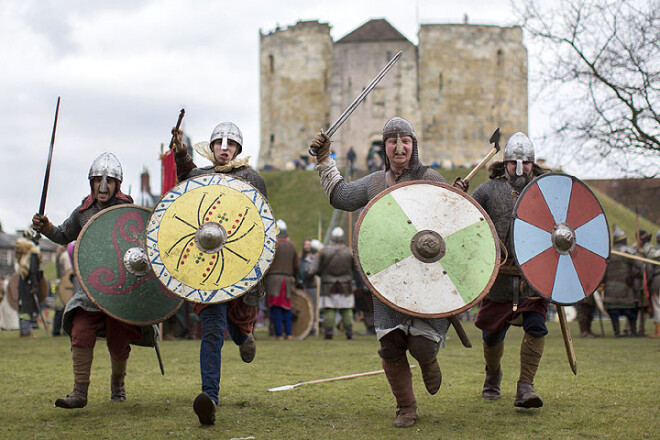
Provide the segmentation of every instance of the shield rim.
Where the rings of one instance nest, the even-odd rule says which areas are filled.
[[[362,210],[356,222],[353,237],[352,246],[357,268],[364,283],[368,286],[370,291],[382,302],[388,306],[402,313],[419,318],[446,318],[458,315],[473,307],[483,299],[489,292],[497,277],[499,270],[501,258],[500,253],[500,241],[493,223],[488,215],[481,205],[468,194],[449,185],[444,183],[432,181],[419,180],[399,183],[387,188],[372,198]],[[491,231],[495,245],[495,262],[493,270],[488,282],[481,293],[473,300],[465,305],[449,312],[433,313],[423,313],[411,311],[395,304],[384,297],[377,291],[364,273],[360,259],[358,245],[359,232],[364,218],[369,209],[379,200],[386,195],[395,190],[406,186],[424,184],[440,187],[451,191],[461,195],[469,202],[478,209],[487,223]]]
[[[175,291],[183,286],[192,290],[188,295],[196,290],[174,277],[164,265],[161,259],[161,263],[172,280],[176,280],[179,285],[174,289],[168,289],[175,295],[185,301],[196,304],[207,305],[226,303],[241,297],[256,286],[264,277],[267,273],[272,263],[272,258],[270,262],[265,261],[264,255],[266,251],[266,246],[264,243],[264,247],[257,262],[250,270],[249,274],[263,260],[265,265],[260,278],[247,288],[237,293],[233,296],[217,301],[202,301],[198,298],[185,296]],[[237,181],[249,187],[255,191],[257,197],[267,206],[270,213],[273,218],[273,231],[276,231],[274,212],[267,198],[253,185],[241,178],[230,174],[220,173],[206,173],[191,177],[178,183],[163,195],[156,204],[156,207],[173,191],[179,188],[187,182],[193,180],[198,180],[207,177],[212,179],[218,176],[220,180],[225,179],[229,179]],[[146,232],[145,247],[151,264],[156,258],[160,258],[160,244],[156,238],[153,253],[158,255],[154,257],[150,254],[151,249],[146,243],[149,239],[149,232]],[[160,224],[160,220],[156,217],[162,218],[163,214],[158,214],[155,208],[148,220],[148,224],[155,223]],[[273,251],[273,256],[275,251],[275,247],[277,232],[272,233]],[[266,242],[268,235],[267,229],[264,227],[264,241]],[[162,280],[152,265],[151,269],[159,280]],[[223,287],[225,289],[234,285]],[[255,204],[255,209],[259,209]],[[169,205],[165,210],[169,209]]]
[[[112,210],[129,208],[135,208],[149,212],[152,212],[149,208],[134,204],[119,204],[104,209],[92,216],[83,227],[80,233],[78,234],[74,248],[73,257],[73,261],[74,271],[81,287],[92,303],[102,311],[113,318],[130,325],[143,326],[147,326],[160,323],[172,317],[180,308],[184,300],[180,300],[179,304],[169,313],[165,316],[156,320],[144,321],[134,321],[119,316],[114,313],[108,311],[99,304],[90,293],[81,275],[78,263],[78,252],[81,239],[87,230],[97,218]],[[142,237],[142,247],[145,248],[146,237],[146,233],[148,222],[145,222],[145,226],[144,237]],[[152,272],[155,278],[163,289],[170,290],[161,283],[159,278]]]
[[[515,263],[519,270],[524,280],[527,284],[537,296],[554,304],[562,306],[569,306],[574,305],[578,302],[592,295],[597,289],[575,302],[570,303],[560,302],[539,292],[530,282],[518,261],[518,258],[513,239],[515,228],[514,229],[515,220],[519,218],[517,213],[519,205],[525,194],[532,186],[535,183],[542,178],[552,176],[570,177],[573,185],[577,181],[590,193],[598,205],[604,218],[608,237],[607,243],[608,247],[608,257],[611,251],[609,222],[602,206],[599,200],[590,188],[581,180],[574,176],[565,173],[557,172],[549,172],[538,176],[526,185],[521,192],[514,206],[511,228],[512,250]],[[602,276],[597,285],[601,284],[605,277],[606,271],[604,271]]]

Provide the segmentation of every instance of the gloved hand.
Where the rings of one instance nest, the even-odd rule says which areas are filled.
[[[466,181],[459,177],[457,177],[453,183],[452,186],[461,190],[466,193],[468,193],[467,192],[469,188],[469,181]]]
[[[176,127],[173,127],[171,131],[173,137],[173,141],[175,148],[175,154],[178,156],[183,156],[187,155],[187,148],[183,145],[182,141],[183,135],[183,131],[184,130],[180,129],[176,132]]]
[[[45,235],[51,232],[53,226],[49,219],[44,215],[35,214],[32,219],[32,228],[36,231]]]
[[[315,149],[317,152],[316,156],[317,158],[317,163],[321,163],[330,156],[330,148],[331,142],[329,137],[324,133],[320,132],[315,138],[310,145],[310,150]]]

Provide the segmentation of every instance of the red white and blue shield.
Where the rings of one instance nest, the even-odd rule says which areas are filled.
[[[547,173],[532,181],[522,192],[514,208],[513,237],[514,257],[525,279],[540,295],[557,304],[573,304],[592,294],[597,288],[604,276],[610,251],[608,223],[601,205],[590,189],[581,181],[575,177],[559,173]]]

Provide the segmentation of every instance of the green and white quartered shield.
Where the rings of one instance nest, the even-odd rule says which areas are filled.
[[[441,318],[458,314],[472,307],[486,295],[496,278],[500,260],[499,243],[494,226],[485,211],[468,195],[448,185],[432,182],[406,182],[391,187],[376,196],[364,209],[357,222],[353,250],[363,278],[374,294],[391,307],[407,314],[425,318]]]

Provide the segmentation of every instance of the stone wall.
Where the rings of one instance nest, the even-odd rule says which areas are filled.
[[[421,158],[426,164],[449,162],[459,165],[470,165],[479,161],[489,150],[488,140],[495,129],[501,127],[503,147],[510,134],[519,131],[528,132],[527,57],[520,28],[462,24],[424,24],[419,29],[419,47],[415,46],[402,35],[398,38],[360,40],[356,38],[344,38],[336,43],[331,40],[329,24],[311,21],[260,35],[261,79],[261,141],[258,167],[269,166],[280,168],[305,154],[309,143],[318,131],[329,126],[400,49],[404,52],[400,60],[333,137],[333,149],[341,159],[352,145],[357,153],[357,164],[361,169],[371,144],[380,141],[383,124],[393,116],[402,116],[412,123],[418,136]]]
[[[329,24],[316,21],[301,21],[294,26],[267,34],[260,33],[260,107],[261,115],[259,166],[269,165],[280,168],[302,155],[306,155],[309,143],[319,129],[327,126],[330,105],[328,92],[329,72],[332,53],[332,43]]]

